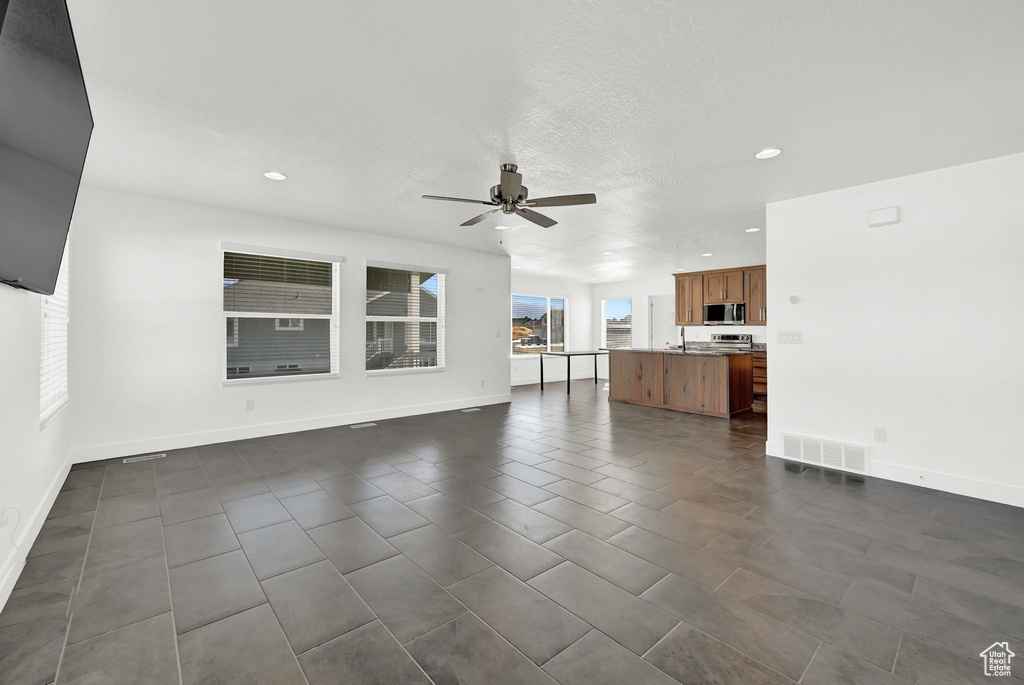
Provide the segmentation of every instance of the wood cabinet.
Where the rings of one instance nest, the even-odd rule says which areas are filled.
[[[703,276],[699,274],[675,274],[676,284],[675,296],[676,310],[676,324],[682,326],[703,325]]]
[[[703,293],[703,303],[739,303],[744,301],[744,272],[741,268],[733,270],[710,272],[704,274]]]
[[[748,412],[752,405],[752,354],[743,354],[718,356],[621,350],[611,349],[609,364],[609,400],[625,402],[706,415],[727,418]]]
[[[646,354],[627,351],[617,351],[609,356],[609,400],[643,404],[658,404],[662,403],[663,387],[663,355],[650,353]]]
[[[675,274],[676,326],[703,326],[704,304],[722,304],[745,303],[745,320],[747,325],[763,325],[767,324],[766,268],[762,265],[733,269]]]
[[[746,305],[745,321],[749,325],[766,325],[767,316],[766,281],[766,271],[764,267],[743,270],[744,284],[744,301]]]
[[[753,394],[760,396],[767,396],[767,357],[766,352],[754,352],[752,355],[752,368]]]

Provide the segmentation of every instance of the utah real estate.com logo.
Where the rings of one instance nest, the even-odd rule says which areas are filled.
[[[1011,660],[1015,655],[1009,648],[1007,642],[995,642],[980,654],[984,661],[984,676],[1011,676]]]

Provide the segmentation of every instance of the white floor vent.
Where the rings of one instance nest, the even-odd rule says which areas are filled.
[[[349,426],[353,429],[360,429],[364,428],[373,427],[378,424],[371,422],[367,422],[369,423],[356,424]]]
[[[156,454],[127,458],[123,459],[121,463],[132,463],[151,460],[162,458],[166,458],[166,453],[160,453]]]
[[[467,409],[463,409],[460,411],[464,413],[481,411],[481,409],[479,408],[468,408]]]
[[[869,448],[865,446],[783,433],[782,438],[784,458],[833,469],[849,471],[869,475]]]

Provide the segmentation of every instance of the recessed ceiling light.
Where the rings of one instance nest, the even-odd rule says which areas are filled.
[[[265,172],[264,175],[265,177],[271,180],[280,181],[286,180],[287,177],[283,174],[275,171]]]
[[[703,253],[702,256],[705,257],[710,257],[714,256],[713,253]]]
[[[595,281],[598,279],[595,277],[593,278],[592,278],[589,280]]]
[[[499,224],[494,227],[496,231],[497,230],[502,231],[510,229],[508,228],[510,227],[503,225]]]
[[[607,251],[609,252],[604,252],[601,254],[606,255],[612,255],[615,253],[613,252]]]
[[[773,158],[781,154],[781,149],[775,148],[768,148],[759,152],[754,155],[756,159],[768,159]]]
[[[757,227],[753,227],[746,229],[745,232],[751,233],[755,233],[760,231],[761,229]]]
[[[675,271],[680,272],[685,271],[685,269],[683,268],[676,268]]]
[[[514,266],[512,268],[516,269],[520,269],[523,267],[519,266]]]

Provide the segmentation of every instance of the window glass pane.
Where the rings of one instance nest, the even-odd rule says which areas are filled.
[[[547,316],[548,298],[533,296],[512,294],[512,354],[536,354],[547,351],[548,337]]]
[[[329,319],[302,319],[303,325],[301,329],[278,329],[276,323],[285,319],[239,317],[228,321],[227,378],[271,377],[297,375],[331,373],[331,336]]]
[[[437,273],[410,271],[377,267],[367,267],[366,315],[371,316],[388,316],[436,318],[438,314],[438,277]]]
[[[224,311],[291,313],[317,315],[332,315],[332,263],[325,262],[241,253],[225,252],[224,257]]]
[[[425,368],[443,365],[443,359],[439,365],[438,326],[436,322],[409,322],[367,321],[366,326],[366,370]]]
[[[608,348],[631,347],[631,298],[605,300],[605,343]]]
[[[565,300],[562,298],[550,298],[550,312],[549,343],[550,351],[564,351],[565,347]]]
[[[68,333],[69,311],[69,250],[65,249],[53,294],[42,298],[41,306],[40,387],[40,419],[45,420],[60,408],[68,399]]]

